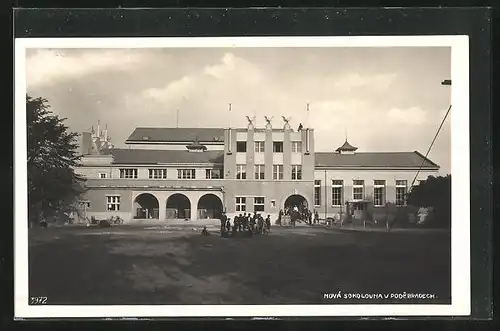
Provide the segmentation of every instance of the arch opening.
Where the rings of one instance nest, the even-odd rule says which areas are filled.
[[[222,202],[220,198],[214,194],[209,193],[204,195],[199,199],[198,204],[198,218],[202,219],[211,218],[220,218],[223,210],[223,206]]]
[[[157,198],[153,195],[149,193],[142,193],[135,198],[134,203],[134,208],[135,214],[134,218],[139,219],[159,219],[159,202]]]
[[[188,197],[183,194],[177,193],[172,195],[167,199],[166,206],[166,219],[190,219],[191,207],[191,203]]]
[[[308,209],[308,204],[307,200],[304,196],[296,194],[290,196],[285,200],[284,205],[285,210],[293,210],[302,211]]]

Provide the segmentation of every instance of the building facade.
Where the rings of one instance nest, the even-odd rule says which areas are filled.
[[[248,128],[136,128],[126,141],[127,148],[119,149],[112,146],[106,130],[81,134],[82,160],[75,172],[85,177],[87,190],[83,198],[86,205],[87,216],[101,218],[120,215],[124,220],[154,218],[162,220],[216,218],[224,211],[232,218],[236,215],[251,212],[268,214],[275,220],[280,210],[301,204],[318,213],[320,218],[337,217],[345,211],[346,202],[354,203],[371,200],[375,208],[385,206],[388,201],[402,207],[405,203],[405,195],[418,171],[418,180],[423,180],[439,171],[439,166],[417,152],[373,153],[360,153],[346,141],[342,146],[331,152],[316,152],[314,146],[314,130],[310,128],[293,129],[285,122],[284,127],[276,129],[269,122],[264,128],[256,128],[250,120]]]

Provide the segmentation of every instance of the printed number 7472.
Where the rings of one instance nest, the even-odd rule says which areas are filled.
[[[30,304],[33,305],[42,305],[47,303],[47,297],[30,297]]]

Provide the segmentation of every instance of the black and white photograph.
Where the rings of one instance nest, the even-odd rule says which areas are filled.
[[[462,36],[363,37],[111,38],[16,39],[16,213],[15,228],[16,314],[21,317],[208,316],[269,316],[466,315],[470,313],[469,211],[469,164],[468,39]]]

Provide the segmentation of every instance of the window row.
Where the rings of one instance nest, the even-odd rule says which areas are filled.
[[[373,198],[374,206],[383,206],[386,202],[386,180],[374,180],[373,185]],[[332,206],[341,206],[342,204],[344,193],[344,180],[332,180]],[[395,184],[396,190],[396,198],[395,202],[397,206],[401,206],[405,205],[408,188],[408,184],[407,180],[396,180]],[[352,201],[360,201],[365,199],[365,185],[364,180],[353,180],[352,185]],[[321,180],[314,180],[314,203],[317,207],[321,205]]]
[[[254,153],[265,153],[265,141],[254,141]],[[291,141],[291,148],[293,153],[302,153],[302,141]],[[238,153],[247,153],[247,141],[238,141],[236,144],[236,149]],[[273,153],[283,153],[284,148],[283,147],[283,142],[273,142]]]
[[[196,179],[196,169],[177,169],[177,179]],[[130,168],[125,169],[120,169],[120,179],[138,179],[138,169]],[[167,169],[149,169],[149,179],[167,179]],[[222,169],[205,169],[205,179],[219,179],[223,178],[222,173]],[[106,173],[100,173],[99,178],[103,179],[108,177]]]
[[[254,165],[254,179],[261,180],[265,180],[265,165],[261,164],[257,165]],[[292,165],[291,180],[302,180],[302,165]],[[283,165],[273,165],[273,180],[284,180],[283,171]],[[236,179],[247,179],[246,170],[246,165],[236,165]]]
[[[265,198],[263,197],[254,197],[253,200],[254,210],[252,211],[257,212],[264,212],[265,208]],[[247,197],[236,197],[235,200],[236,212],[246,212],[246,207]],[[252,198],[247,198],[250,199]]]

